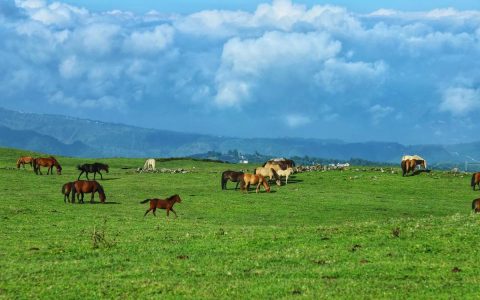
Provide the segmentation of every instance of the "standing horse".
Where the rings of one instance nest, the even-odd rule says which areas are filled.
[[[256,168],[254,172],[257,175],[261,175],[265,177],[269,177],[269,180],[271,180],[275,179],[276,184],[279,186],[281,186],[281,182],[279,177],[276,171],[272,168],[258,167],[260,168]],[[281,171],[280,169],[279,171]]]
[[[18,159],[16,165],[18,170],[20,167],[21,164],[25,170],[25,164],[30,164],[30,165],[33,169],[33,157],[29,156],[23,156]]]
[[[69,183],[65,183],[62,187],[61,193],[64,195],[64,202],[66,203],[68,198],[68,202],[72,202],[70,200],[70,194],[72,191],[74,187],[74,183],[72,182],[67,182]]]
[[[78,180],[80,181],[76,181],[73,183],[72,196],[72,203],[76,202],[75,201],[75,194],[77,194],[77,199],[80,203],[84,203],[83,198],[84,200],[84,193],[91,193],[91,201],[89,202],[93,203],[94,201],[94,195],[97,191],[98,192],[101,203],[105,203],[106,198],[103,187],[97,182],[96,181],[92,181]],[[79,200],[80,196],[81,194],[81,200],[80,198]]]
[[[295,167],[295,163],[294,161],[290,159],[280,158],[277,158],[269,160],[262,165],[262,167],[270,167],[273,165],[278,165],[280,169],[285,170],[289,167]],[[276,171],[279,171],[277,170],[279,169],[275,168]]]
[[[38,174],[43,175],[40,167],[48,167],[47,174],[53,174],[53,168],[55,165],[58,176],[59,175],[61,175],[62,168],[58,162],[54,157],[50,156],[49,158],[34,158],[33,161],[33,165],[34,171],[38,176]]]
[[[475,213],[476,213],[480,212],[480,198],[476,198],[478,199],[474,199],[472,203],[472,211],[473,209]]]
[[[109,174],[109,168],[108,164],[104,164],[95,162],[97,163],[89,164],[88,163],[81,165],[77,165],[77,169],[81,171],[81,172],[76,180],[80,180],[81,175],[86,172],[86,177],[89,181],[88,174],[89,173],[94,173],[94,181],[97,171],[100,175],[102,180],[103,180],[103,176],[102,175],[101,170],[105,170],[107,174],[108,172]]]
[[[480,172],[477,172],[472,174],[471,183],[471,188],[472,186],[473,190],[475,190],[475,186],[478,185],[480,190]]]
[[[228,180],[232,181],[237,183],[235,189],[235,191],[238,187],[238,186],[242,179],[242,177],[244,174],[243,172],[239,172],[228,170],[226,171],[224,171],[221,176],[221,184],[222,190],[226,190],[227,188],[227,186],[226,185]]]
[[[426,162],[425,160],[413,159],[405,159],[407,160],[402,160],[401,164],[402,172],[402,176],[406,176],[411,171],[413,176],[415,171],[416,166],[420,165],[421,166],[425,169],[426,169]]]
[[[155,159],[147,159],[144,164],[143,171],[148,171],[150,170],[155,171]]]
[[[176,219],[178,217],[176,213],[173,209],[173,206],[176,202],[181,203],[181,199],[179,195],[177,194],[176,194],[171,196],[166,199],[157,199],[159,198],[147,199],[146,200],[139,202],[142,204],[147,202],[151,202],[148,204],[150,205],[144,215],[145,217],[148,213],[148,212],[152,211],[154,216],[156,216],[155,212],[157,208],[164,209],[166,210],[167,217],[169,217],[169,212],[172,211],[175,215]]]
[[[294,172],[292,167],[289,167],[285,170],[280,170],[276,173],[281,177],[286,177],[286,184],[288,184],[288,177]]]
[[[266,179],[262,175],[258,175],[246,173],[243,176],[241,184],[241,190],[248,193],[248,191],[250,184],[257,184],[256,191],[256,193],[258,193],[260,188],[260,185],[263,185],[266,191],[266,192],[270,192],[270,187],[268,184]]]

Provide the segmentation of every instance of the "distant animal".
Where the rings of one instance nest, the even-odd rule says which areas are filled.
[[[473,173],[471,179],[471,188],[472,186],[473,190],[475,190],[475,186],[478,185],[480,190],[480,172],[475,172],[477,173]]]
[[[286,177],[286,182],[284,183],[288,184],[288,178],[292,173],[293,175],[294,171],[292,167],[289,167],[285,170],[280,170],[276,173],[281,177]]]
[[[23,156],[18,159],[16,165],[18,170],[22,164],[23,168],[25,168],[25,164],[30,164],[30,165],[33,169],[33,157],[29,156]]]
[[[281,182],[280,178],[277,173],[273,168],[259,167],[260,168],[256,168],[254,172],[257,175],[261,175],[265,177],[269,177],[269,180],[271,180],[275,179],[276,184],[279,186],[281,186]]]
[[[69,183],[65,183],[62,187],[61,193],[64,195],[64,201],[66,204],[68,199],[68,202],[72,202],[70,200],[70,192],[71,194],[73,187],[74,189],[74,183],[72,182],[67,182]]]
[[[472,211],[473,209],[475,213],[476,213],[480,212],[480,198],[476,198],[478,199],[474,199],[472,203]]]
[[[262,165],[262,167],[266,167],[271,168],[273,164],[274,165],[278,165],[280,169],[285,170],[289,167],[295,167],[295,163],[293,160],[284,158],[277,158],[269,160]],[[278,171],[278,169],[274,167],[275,171]]]
[[[94,195],[97,191],[98,192],[100,201],[101,203],[105,203],[106,198],[105,193],[103,187],[96,181],[92,181],[78,180],[73,183],[72,194],[72,203],[76,202],[75,201],[75,195],[77,195],[77,199],[80,203],[84,203],[83,198],[84,200],[84,194],[87,193],[91,193],[91,201],[89,202],[93,203],[94,201]],[[81,200],[80,198],[81,195]]]
[[[227,189],[227,185],[226,185],[228,181],[229,180],[237,183],[235,189],[235,191],[238,187],[238,186],[242,179],[242,177],[244,173],[243,172],[239,172],[228,170],[226,171],[224,171],[221,176],[221,184],[222,190],[226,190]]]
[[[108,164],[105,164],[96,162],[92,164],[85,163],[87,164],[79,165],[78,164],[77,169],[81,171],[77,179],[80,180],[80,178],[83,173],[86,173],[86,177],[89,181],[88,174],[89,173],[94,173],[94,181],[95,179],[96,173],[100,174],[102,180],[103,180],[103,176],[102,175],[101,170],[105,170],[107,174],[109,172],[109,168]]]
[[[144,215],[145,217],[148,213],[148,212],[152,211],[154,216],[156,216],[155,212],[157,208],[164,209],[166,210],[167,217],[169,217],[169,212],[172,211],[175,215],[175,217],[178,217],[176,213],[173,209],[173,206],[176,202],[181,203],[181,199],[179,195],[177,194],[176,194],[171,196],[166,199],[157,199],[159,198],[147,199],[145,200],[140,202],[141,204],[149,202],[149,210],[148,208]]]
[[[421,166],[425,169],[427,168],[427,164],[425,160],[419,156],[414,155],[416,156],[406,156],[402,157],[401,165],[402,171],[402,176],[406,176],[411,171],[413,176],[414,174],[416,166]]]
[[[153,172],[155,169],[155,159],[147,159],[144,164],[143,170],[146,171],[152,170]]]
[[[250,184],[255,184],[257,185],[256,189],[256,193],[258,193],[261,185],[265,188],[266,192],[270,192],[270,187],[267,182],[267,181],[264,176],[260,175],[246,173],[243,176],[241,184],[241,190],[245,192],[249,192],[248,191]]]
[[[61,166],[56,159],[52,156],[51,156],[47,158],[34,158],[32,162],[34,170],[34,171],[38,176],[38,174],[43,175],[41,171],[40,167],[47,167],[48,169],[47,174],[53,174],[53,168],[55,165],[58,176],[59,175],[61,175],[62,168]]]

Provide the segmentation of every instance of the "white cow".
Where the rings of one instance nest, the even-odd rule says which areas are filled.
[[[155,159],[147,159],[145,162],[143,169],[145,171],[150,171],[148,170],[155,171]]]

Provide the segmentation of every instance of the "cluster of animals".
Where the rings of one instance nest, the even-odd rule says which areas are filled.
[[[24,157],[20,157],[17,161],[17,169],[19,169],[22,165],[24,169],[26,164],[29,164],[33,169],[36,175],[42,175],[41,168],[42,167],[47,167],[47,174],[53,174],[53,167],[56,167],[57,174],[60,175],[62,170],[61,166],[56,159],[52,156],[45,158],[41,157],[37,158],[34,158],[30,156],[22,156]]]
[[[270,181],[274,180],[277,185],[281,187],[281,177],[285,177],[285,183],[288,184],[288,177],[295,172],[294,171],[295,164],[293,160],[281,158],[269,160],[260,167],[255,169],[253,173],[247,173],[228,170],[223,172],[221,176],[221,187],[224,191],[227,187],[226,185],[229,180],[236,183],[235,191],[240,183],[240,190],[246,193],[251,185],[256,185],[256,193],[258,193],[261,185],[268,192],[270,192],[270,187],[266,178],[267,176]]]

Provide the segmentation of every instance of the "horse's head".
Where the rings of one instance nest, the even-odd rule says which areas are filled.
[[[181,203],[181,199],[179,195],[177,194],[173,196],[175,197],[174,198],[175,202]]]
[[[281,186],[281,182],[278,178],[276,181],[277,186]]]
[[[104,193],[102,192],[103,193],[99,193],[99,198],[101,202],[101,203],[105,203],[106,199],[106,197]]]
[[[104,171],[105,169],[106,173],[109,173],[109,167],[106,163],[104,166]]]
[[[61,175],[62,168],[58,163],[56,167],[57,173],[59,175]]]

